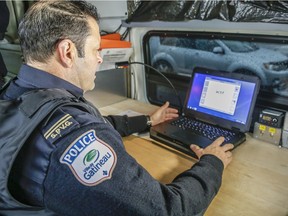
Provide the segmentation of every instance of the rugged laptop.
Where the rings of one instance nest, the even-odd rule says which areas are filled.
[[[259,78],[242,74],[200,68],[196,68],[193,72],[189,88],[187,92],[186,98],[182,115],[175,120],[170,121],[151,127],[150,132],[150,137],[156,140],[171,146],[179,150],[195,157],[194,153],[189,149],[190,144],[197,144],[203,149],[214,141],[218,136],[225,136],[225,143],[232,143],[235,147],[246,140],[245,132],[249,131],[253,111],[255,104],[256,98],[259,92],[260,82]]]

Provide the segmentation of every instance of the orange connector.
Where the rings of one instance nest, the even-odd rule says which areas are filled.
[[[121,35],[118,33],[112,33],[114,34],[109,34],[102,36],[101,35],[101,40],[100,47],[101,49],[114,48],[129,48],[131,47],[131,43],[128,41],[121,41]]]

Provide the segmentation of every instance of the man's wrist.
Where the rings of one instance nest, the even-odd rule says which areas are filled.
[[[147,115],[146,116],[147,121],[146,122],[147,128],[150,128],[152,126],[152,122],[150,117],[151,116]]]

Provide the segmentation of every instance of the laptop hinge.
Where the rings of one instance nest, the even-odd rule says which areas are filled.
[[[238,133],[241,132],[239,128],[233,127],[232,126],[231,130]]]

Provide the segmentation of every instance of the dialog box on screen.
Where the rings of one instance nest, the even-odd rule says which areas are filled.
[[[236,83],[226,82],[222,80],[218,80],[207,77],[205,80],[204,87],[201,94],[201,97],[199,106],[211,109],[217,111],[225,113],[230,115],[234,115],[235,110],[237,103],[241,87],[240,83]]]

